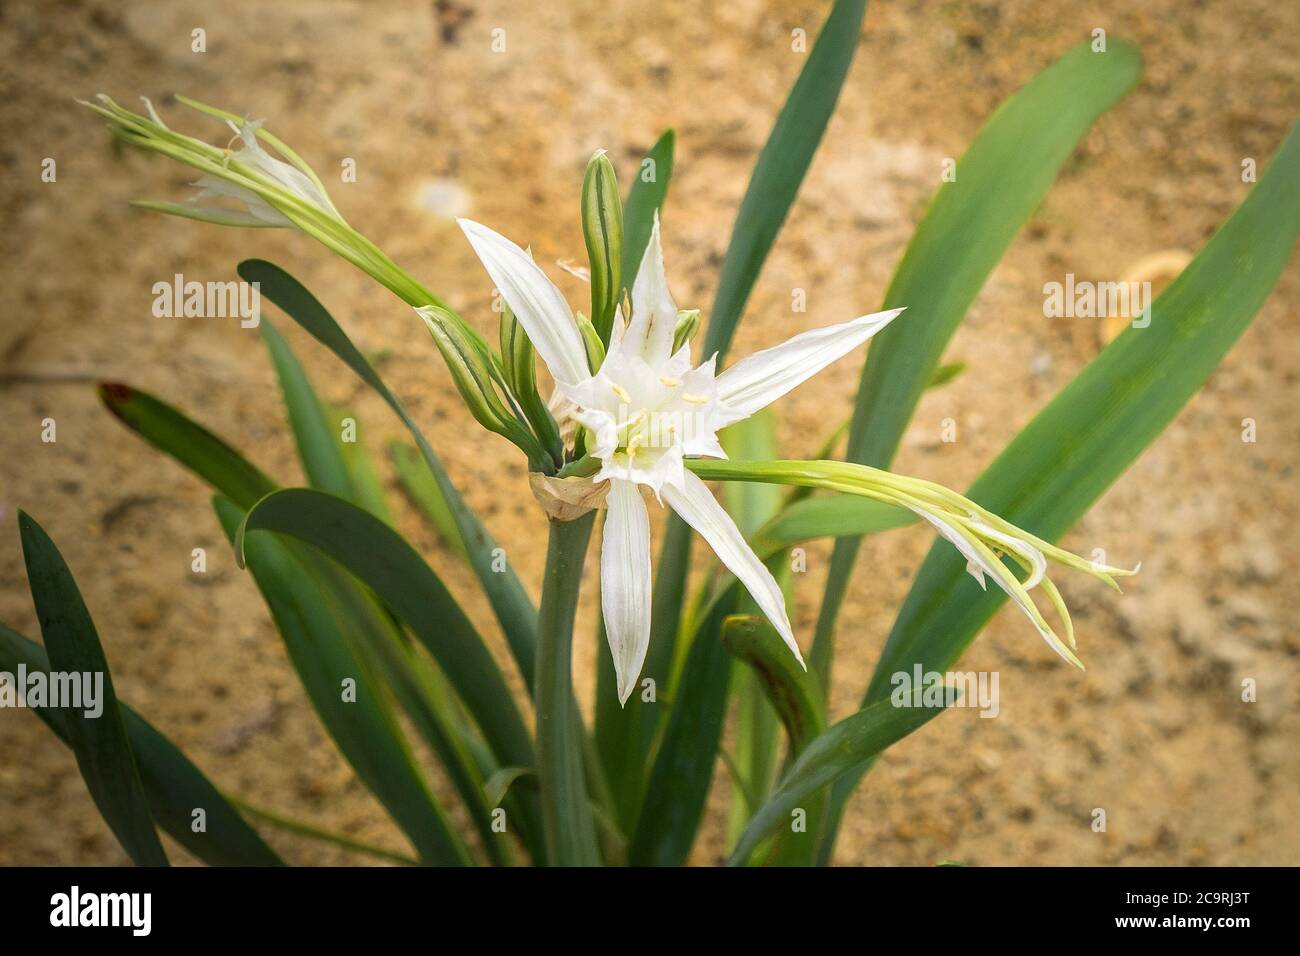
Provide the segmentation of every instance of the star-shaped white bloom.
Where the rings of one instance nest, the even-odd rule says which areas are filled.
[[[727,457],[717,439],[717,430],[745,419],[867,341],[903,310],[881,312],[798,335],[780,345],[755,354],[716,374],[716,355],[693,368],[688,344],[672,353],[678,311],[667,287],[657,218],[631,293],[631,318],[618,315],[608,351],[599,369],[593,375],[578,327],[564,296],[521,247],[482,225],[465,219],[459,222],[478,256],[555,379],[558,392],[574,406],[573,418],[588,430],[588,453],[602,464],[593,482],[608,482],[601,562],[602,611],[616,671],[620,703],[630,696],[647,655],[651,609],[651,547],[647,507],[641,488],[647,488],[706,539],[724,565],[744,585],[802,665],[779,585],[703,481],[683,466],[684,457]]]

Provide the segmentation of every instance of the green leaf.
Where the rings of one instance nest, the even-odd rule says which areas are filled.
[[[956,166],[956,180],[942,184],[906,250],[886,294],[882,310],[906,306],[907,311],[872,340],[859,389],[845,459],[882,468],[888,467],[922,392],[931,381],[946,344],[1021,226],[1037,210],[1055,177],[1092,124],[1134,87],[1141,73],[1141,58],[1134,46],[1112,39],[1105,53],[1092,53],[1089,41],[1074,47],[998,107]],[[835,624],[859,548],[860,539],[849,537],[836,541],[810,659],[826,680],[830,679]]]
[[[534,766],[534,752],[527,730],[499,667],[473,626],[438,576],[397,532],[367,512],[342,499],[313,490],[297,488],[280,491],[265,497],[249,511],[240,530],[245,537],[258,529],[285,535],[318,549],[365,584],[402,621],[436,661],[480,727],[500,766]],[[536,832],[536,806],[528,814]]]
[[[737,217],[725,257],[702,354],[726,354],[744,306],[823,135],[857,46],[866,5],[865,0],[837,0],[760,154]],[[668,518],[653,586],[651,639],[643,673],[655,677],[662,686],[675,654],[690,563],[690,528],[674,514]],[[640,720],[642,753],[648,754],[658,726],[655,718]],[[628,225],[626,250],[633,247],[633,229]],[[625,282],[632,281],[625,262]]]
[[[888,504],[847,494],[832,494],[801,499],[786,507],[759,529],[751,538],[751,545],[759,555],[770,555],[803,541],[819,538],[872,534],[905,526],[919,520],[914,513]]]
[[[766,617],[755,615],[731,615],[724,620],[722,628],[722,643],[731,654],[752,668],[785,728],[794,754],[801,752],[810,740],[825,730],[824,703],[815,676],[800,665]]]
[[[244,560],[271,611],[291,659],[312,704],[345,758],[410,839],[422,862],[447,866],[470,863],[468,852],[419,773],[381,687],[351,644],[339,623],[348,616],[328,591],[320,587],[294,549],[265,534],[239,535],[247,521],[241,508],[218,496],[213,503],[224,530]]]
[[[760,842],[782,824],[789,824],[792,812],[815,795],[817,791],[864,761],[873,757],[938,715],[945,708],[922,706],[919,696],[911,707],[899,707],[888,699],[873,704],[834,725],[811,741],[796,760],[766,803],[755,815],[729,860],[729,865],[744,865]]]
[[[652,768],[637,822],[628,850],[629,864],[636,866],[678,866],[686,864],[704,808],[727,710],[727,697],[733,664],[717,635],[723,619],[735,604],[737,587],[733,587],[701,626],[690,648],[681,678],[674,690],[674,698],[661,744]],[[662,699],[652,706],[666,706]]]
[[[123,384],[106,382],[99,385],[98,394],[109,411],[148,442],[194,472],[206,482],[244,510],[276,487],[275,483],[224,441],[167,404],[148,394]]]
[[[139,866],[168,866],[168,861],[156,831],[116,696],[108,665],[94,625],[70,571],[52,540],[30,516],[19,510],[19,526],[30,589],[52,671],[98,681],[102,676],[102,688],[97,688],[101,713],[89,713],[86,707],[63,706],[60,711],[67,739],[76,757],[79,770],[100,813],[128,855]]]
[[[652,230],[655,213],[662,210],[672,176],[674,159],[675,133],[670,129],[662,134],[638,167],[623,210],[623,224],[624,234],[621,269],[622,285],[628,289],[632,288]]]
[[[1300,127],[1294,125],[1270,167],[1239,208],[1152,306],[1149,327],[1126,329],[1029,423],[970,488],[967,497],[1050,542],[1064,534],[1165,428],[1204,383],[1260,309],[1284,267],[1300,233]],[[927,556],[892,629],[865,700],[873,703],[885,695],[890,674],[918,663],[926,670],[945,670],[956,661],[1003,600],[1003,592],[983,593],[964,576],[964,562],[936,545]],[[835,787],[840,806],[867,767],[862,767]]]
[[[595,517],[594,511],[570,522],[551,520],[540,619],[538,654],[533,703],[537,720],[537,767],[540,781],[549,861],[558,866],[598,866],[600,859],[593,814],[588,799],[583,764],[583,742],[585,735],[572,694],[572,630],[587,547]]]
[[[417,450],[399,441],[392,441],[389,446],[389,455],[396,471],[400,486],[415,506],[437,533],[442,541],[468,561],[468,555],[449,507],[440,487],[421,458]]]
[[[327,587],[348,614],[350,633],[356,633],[359,647],[377,656],[399,699],[418,729],[441,759],[477,824],[481,819],[475,812],[481,797],[481,783],[470,765],[464,765],[463,741],[449,739],[446,727],[436,725],[437,716],[447,723],[447,712],[429,715],[424,692],[417,694],[409,674],[396,672],[403,636],[350,576],[315,554],[303,554],[303,563],[316,578],[317,587]],[[240,495],[240,509],[245,511],[277,485],[239,455],[232,447],[171,407],[146,394],[118,385],[101,387],[101,394],[124,422],[165,453],[190,466],[224,496]],[[427,476],[427,469],[420,463],[420,471]],[[490,851],[496,841],[487,841]]]
[[[118,705],[153,819],[165,832],[201,860],[213,866],[278,866],[284,863],[184,753],[121,700]],[[50,664],[44,648],[0,623],[0,669],[15,674],[21,664],[29,672],[49,672]],[[52,707],[32,708],[61,741],[69,745],[71,738],[65,713]],[[205,814],[205,829],[195,833],[193,811],[201,808]]]
[[[836,0],[805,65],[789,95],[760,154],[734,224],[710,318],[703,354],[720,353],[719,360],[725,355],[755,281],[787,215],[828,124],[859,41],[867,0]]]
[[[325,414],[325,410],[301,364],[288,345],[269,320],[264,319],[260,324],[260,331],[270,353],[280,386],[299,457],[311,487],[352,500],[352,489],[348,471],[334,433],[334,428]]]
[[[332,317],[307,289],[285,271],[266,261],[253,259],[241,262],[237,270],[244,281],[259,282],[262,293],[333,353],[385,400],[408,429],[437,484],[453,518],[473,568],[500,624],[525,681],[532,681],[537,629],[536,611],[514,572],[508,566],[502,571],[494,570],[496,542],[466,504],[446,473],[440,461],[413,419]]]

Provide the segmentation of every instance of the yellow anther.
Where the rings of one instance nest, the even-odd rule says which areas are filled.
[[[625,403],[631,403],[631,396],[625,388],[616,383],[612,383],[611,388],[614,393],[619,399]]]
[[[659,380],[664,386],[672,388],[681,385],[681,380],[679,379],[668,376],[661,376]]]
[[[689,393],[685,393],[681,396],[684,401],[694,404],[707,404],[709,400],[707,397]]]

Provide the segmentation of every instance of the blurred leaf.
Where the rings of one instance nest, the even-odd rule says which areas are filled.
[[[446,501],[439,486],[420,456],[417,450],[398,441],[389,443],[390,458],[396,470],[399,483],[411,501],[432,526],[442,541],[467,561],[468,554]]]
[[[810,742],[793,764],[767,802],[755,815],[729,861],[729,865],[744,865],[760,842],[782,824],[789,824],[792,812],[815,795],[817,791],[865,760],[873,757],[939,714],[945,708],[922,706],[919,695],[913,706],[901,708],[888,699],[873,704],[829,728]]]
[[[498,545],[463,500],[447,475],[439,459],[406,409],[389,389],[335,321],[314,296],[287,272],[268,262],[254,259],[241,262],[237,270],[244,281],[259,282],[262,293],[333,353],[385,400],[407,427],[440,490],[454,521],[471,564],[501,626],[516,662],[527,683],[532,682],[537,626],[536,610],[510,566],[498,571],[494,567]]]
[[[122,383],[106,383],[99,384],[98,393],[108,410],[147,441],[188,468],[240,507],[246,509],[276,487],[275,483],[225,442],[172,407],[145,393]]]
[[[1105,53],[1093,53],[1087,41],[1071,49],[998,107],[956,165],[956,180],[942,184],[907,248],[888,289],[882,310],[906,306],[908,310],[873,339],[863,372],[845,456],[847,460],[887,468],[923,391],[931,381],[943,351],[974,299],[1022,225],[1040,205],[1056,175],[1093,123],[1133,88],[1141,74],[1141,57],[1133,46],[1112,38]],[[834,627],[861,541],[855,537],[836,541],[810,660],[828,682],[833,660]]]
[[[247,566],[272,613],[293,664],[313,706],[345,758],[405,832],[422,861],[440,866],[470,863],[468,852],[417,770],[400,729],[366,663],[358,657],[338,623],[347,617],[328,591],[319,586],[296,552],[269,535],[250,534],[236,541],[245,512],[219,496],[213,502],[223,528]]]
[[[969,489],[967,497],[1049,542],[1064,534],[1163,430],[1205,382],[1263,304],[1284,268],[1300,233],[1300,127],[1292,128],[1269,169],[1237,210],[1151,307],[1149,327],[1126,329],[1028,424]],[[919,662],[925,670],[945,670],[954,663],[1003,601],[1000,589],[987,594],[970,585],[963,562],[938,545],[930,550],[892,629],[865,699],[869,704],[885,696],[890,674]],[[835,786],[839,807],[865,771],[864,765]]]
[[[103,681],[99,694],[102,713],[88,716],[86,707],[62,706],[59,710],[67,740],[76,757],[78,768],[100,813],[129,857],[139,866],[168,866],[168,861],[157,834],[117,700],[106,659],[95,628],[76,583],[53,541],[30,516],[19,510],[18,517],[28,581],[49,660],[49,670],[76,677],[92,676]]]
[[[932,373],[926,385],[927,388],[936,388],[948,383],[955,379],[967,370],[967,363],[962,360],[937,366]]]
[[[278,866],[284,863],[205,776],[176,746],[124,703],[117,702],[153,819],[165,832],[201,860],[213,866]],[[21,663],[30,672],[50,672],[49,660],[43,648],[0,623],[0,669],[14,674]],[[61,741],[69,745],[71,737],[64,712],[53,707],[32,708]],[[194,832],[192,813],[197,808],[205,812],[205,831]]]
[[[500,767],[484,782],[483,789],[487,805],[493,807],[499,805],[504,799],[512,784],[521,777],[537,775],[533,769],[520,767]]]
[[[301,364],[288,344],[265,317],[260,324],[260,331],[270,353],[277,376],[300,461],[310,486],[352,501],[352,490],[348,472],[331,423],[326,417],[325,410]]]
[[[624,234],[621,269],[622,283],[626,289],[632,288],[652,231],[655,212],[662,210],[672,176],[674,160],[675,132],[671,128],[662,134],[638,167],[623,210]],[[653,171],[653,178],[648,182],[644,177]]]

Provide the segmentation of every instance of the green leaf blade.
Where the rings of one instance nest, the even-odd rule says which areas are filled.
[[[51,538],[32,518],[20,510],[18,516],[24,556],[32,596],[52,672],[102,680],[98,714],[89,713],[86,707],[61,707],[64,729],[82,776],[101,815],[132,860],[139,866],[168,866],[168,861],[157,834],[98,634],[70,570]]]

